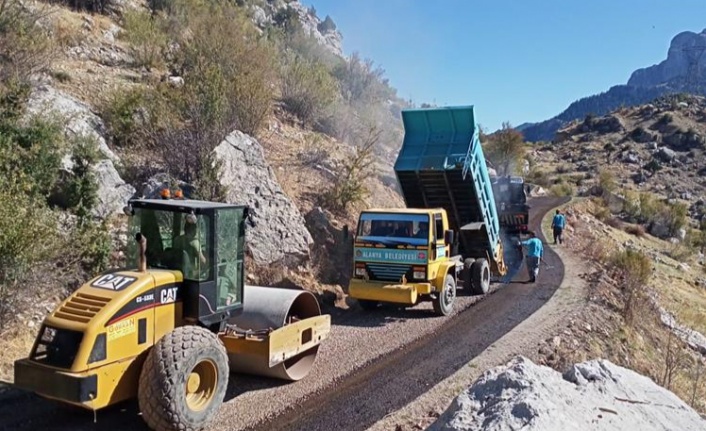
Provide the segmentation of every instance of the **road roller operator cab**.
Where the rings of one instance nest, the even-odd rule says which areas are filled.
[[[14,363],[14,386],[50,399],[95,411],[136,396],[142,417],[150,428],[164,430],[201,429],[213,419],[226,393],[230,371],[295,381],[304,378],[313,366],[320,345],[330,334],[330,315],[322,315],[318,301],[312,293],[302,290],[244,285],[245,228],[248,210],[245,206],[181,199],[135,199],[127,206],[129,237],[128,269],[112,269],[95,276],[58,305],[43,321],[29,356]]]
[[[126,209],[129,216],[129,236],[138,240],[130,243],[128,254],[131,258],[128,267],[138,267],[140,236],[146,239],[146,263],[148,269],[175,270],[181,272],[183,280],[180,286],[161,290],[155,301],[161,304],[181,301],[183,320],[190,322],[198,321],[203,326],[221,329],[228,318],[236,316],[243,308],[245,224],[248,214],[247,206],[200,201],[171,199],[155,200],[144,199],[131,201]]]

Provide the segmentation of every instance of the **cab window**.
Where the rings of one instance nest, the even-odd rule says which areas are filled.
[[[436,213],[438,214],[435,214],[435,233],[437,242],[439,241],[443,242],[444,240],[444,231],[443,220],[441,214]]]
[[[242,302],[244,243],[245,237],[243,220],[244,212],[243,208],[230,208],[218,210],[217,253],[218,270],[217,291],[217,308],[221,309],[225,307],[236,305]]]
[[[130,218],[129,227],[130,237],[134,238],[136,233],[140,232],[146,238],[147,244],[146,256],[148,268],[172,269],[181,271],[185,279],[200,281],[210,280],[212,276],[209,264],[209,258],[212,254],[212,244],[208,234],[211,222],[210,218],[206,216],[151,209],[135,209],[135,214]],[[132,267],[137,267],[139,256],[137,243],[133,240],[128,242],[128,264]]]

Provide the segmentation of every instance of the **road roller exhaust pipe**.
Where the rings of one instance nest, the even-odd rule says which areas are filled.
[[[306,291],[279,288],[244,285],[244,307],[241,314],[228,320],[229,330],[221,337],[227,348],[231,371],[295,381],[304,378],[312,368],[321,342],[326,339],[330,331],[330,316],[321,314],[319,303],[313,294]]]

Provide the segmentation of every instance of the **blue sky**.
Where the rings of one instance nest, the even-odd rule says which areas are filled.
[[[683,31],[701,32],[706,26],[706,0],[484,0],[301,0],[307,6],[314,6],[321,18],[330,15],[343,35],[343,47],[346,55],[356,51],[384,69],[387,77],[400,96],[418,103],[427,102],[442,105],[475,105],[478,121],[486,128],[494,130],[505,120],[515,126],[527,121],[541,121],[560,113],[574,100],[607,90],[613,85],[626,83],[633,70],[660,62],[665,58],[672,37]]]

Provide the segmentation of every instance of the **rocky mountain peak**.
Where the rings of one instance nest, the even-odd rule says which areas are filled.
[[[679,78],[701,82],[706,81],[706,69],[702,63],[706,63],[706,28],[700,33],[686,31],[679,33],[672,39],[668,53],[667,59],[658,64],[634,71],[629,80],[627,85],[645,87],[656,86],[669,83]]]
[[[552,140],[558,130],[573,120],[580,119],[588,114],[603,115],[622,106],[628,107],[642,105],[666,94],[687,93],[697,95],[706,95],[706,29],[699,33],[684,31],[673,37],[665,60],[657,64],[634,71],[626,84],[615,85],[605,92],[582,98],[572,103],[560,114],[548,120],[537,123],[526,123],[518,127],[528,141]]]
[[[316,11],[312,8],[307,8],[298,1],[294,0],[268,0],[264,2],[255,3],[248,5],[251,10],[254,23],[261,29],[275,22],[279,16],[285,15],[289,13],[296,15],[302,26],[303,30],[314,38],[324,47],[334,54],[340,57],[344,57],[342,46],[343,37],[337,29],[335,24],[331,18],[327,16],[323,20],[317,16]]]

